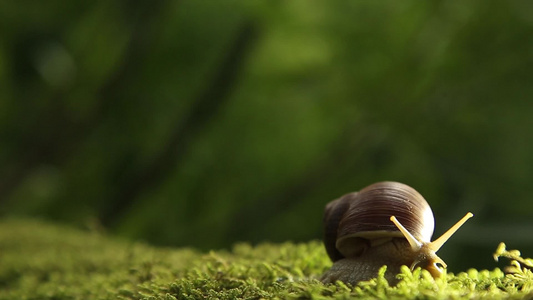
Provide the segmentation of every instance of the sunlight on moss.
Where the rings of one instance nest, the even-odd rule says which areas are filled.
[[[337,299],[360,298],[385,299],[418,298],[427,299],[460,298],[519,299],[533,297],[533,274],[530,269],[532,260],[521,256],[518,250],[507,250],[502,243],[494,254],[495,258],[505,257],[511,260],[504,272],[496,267],[493,271],[470,269],[457,274],[445,273],[439,278],[435,279],[425,270],[403,267],[398,275],[399,283],[391,287],[384,277],[386,267],[381,268],[377,278],[353,286],[341,282],[325,285],[316,280],[331,264],[320,242],[271,244],[266,243],[255,246],[244,243],[236,244],[230,251],[214,251],[202,253],[189,249],[156,248],[140,243],[132,243],[109,238],[97,233],[72,229],[30,220],[5,220],[0,223],[0,299],[214,299],[268,299],[272,298],[289,299]]]

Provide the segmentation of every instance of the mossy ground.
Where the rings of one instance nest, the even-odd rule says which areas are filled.
[[[501,270],[485,271],[470,270],[456,275],[448,274],[437,280],[432,279],[427,272],[418,270],[412,273],[406,268],[400,276],[404,279],[395,287],[390,287],[384,279],[380,278],[351,287],[340,283],[333,285],[322,285],[316,278],[331,265],[319,241],[300,244],[265,244],[253,247],[247,244],[238,244],[230,251],[217,251],[202,253],[189,249],[156,248],[140,243],[131,243],[113,239],[94,233],[67,228],[36,221],[20,220],[5,220],[0,223],[0,299],[233,299],[289,298],[300,299],[345,299],[353,297],[366,298],[421,298],[425,299],[448,298],[524,298],[533,297],[533,276],[530,270],[521,267],[528,261],[512,260],[511,269],[513,275],[505,275]],[[518,257],[517,252],[508,252],[499,247],[500,255],[513,259]]]

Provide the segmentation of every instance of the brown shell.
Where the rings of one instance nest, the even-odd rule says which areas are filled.
[[[357,194],[357,192],[353,192],[355,193],[348,194],[338,199],[332,201],[327,204],[325,208],[324,219],[324,244],[327,252],[332,261],[336,261],[345,257],[337,250],[336,245],[337,240],[338,228],[340,222],[343,216],[348,209],[352,200]]]
[[[325,234],[324,241],[329,257],[334,261],[347,257],[354,257],[359,255],[367,248],[382,241],[386,241],[392,237],[404,237],[389,218],[394,215],[406,229],[421,242],[429,242],[434,229],[434,218],[430,207],[424,198],[413,188],[404,184],[396,182],[379,182],[366,187],[359,192],[345,195],[331,202],[326,206],[324,220]]]

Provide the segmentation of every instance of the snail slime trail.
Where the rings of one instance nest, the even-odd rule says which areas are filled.
[[[401,265],[406,265],[413,270],[418,267],[428,270],[433,277],[439,277],[443,270],[447,265],[436,253],[443,245],[473,214],[469,212],[458,222],[439,238],[431,242],[435,222],[431,208],[423,196],[410,186],[397,182],[378,182],[362,189],[361,191],[347,194],[327,204],[324,213],[324,244],[328,255],[333,263],[332,267],[321,276],[322,283],[333,283],[338,280],[354,285],[358,282],[369,280],[376,277],[379,270],[384,264],[388,267],[384,277],[392,284],[396,284],[398,280],[396,276],[400,271]]]

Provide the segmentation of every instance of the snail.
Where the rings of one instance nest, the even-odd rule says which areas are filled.
[[[376,277],[379,270],[383,265],[387,265],[385,277],[391,284],[395,284],[399,281],[396,277],[402,265],[406,265],[412,270],[418,267],[428,270],[433,277],[439,277],[443,270],[447,265],[436,253],[441,247],[473,214],[469,212],[445,233],[433,242],[430,241],[434,228],[434,218],[430,207],[422,195],[410,186],[397,182],[378,182],[362,189],[358,192],[349,193],[327,204],[325,208],[324,221],[324,244],[328,255],[333,263],[332,267],[324,273],[320,279],[324,283],[332,283],[338,280],[354,285],[358,282],[369,280]]]

